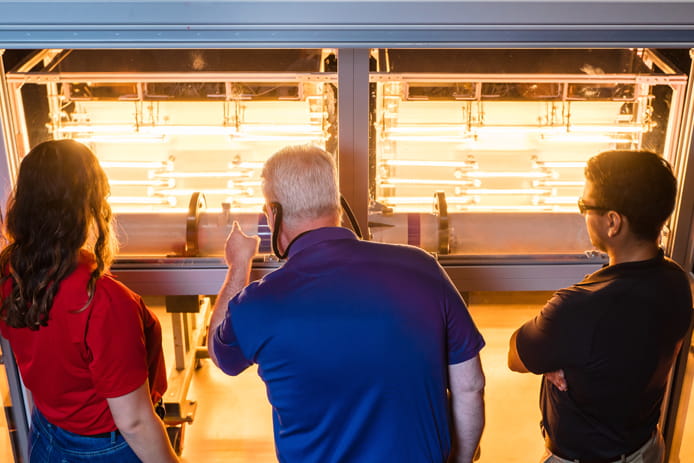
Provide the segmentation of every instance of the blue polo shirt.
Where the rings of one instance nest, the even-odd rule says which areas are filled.
[[[446,462],[451,446],[447,393],[447,365],[463,362],[476,356],[485,344],[462,299],[443,269],[432,256],[415,247],[361,241],[347,228],[329,227],[311,231],[301,236],[291,245],[288,258],[282,267],[249,285],[230,302],[227,315],[211,342],[223,370],[234,376],[255,362],[272,406],[276,449],[281,463],[382,462]]]

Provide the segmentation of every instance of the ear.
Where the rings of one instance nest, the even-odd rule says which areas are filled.
[[[625,226],[625,222],[626,218],[617,212],[610,210],[605,215],[605,219],[607,222],[608,229],[607,230],[608,237],[615,237],[623,230]]]

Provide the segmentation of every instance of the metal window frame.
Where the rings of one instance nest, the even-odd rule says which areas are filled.
[[[360,97],[368,95],[368,49],[394,47],[427,48],[607,48],[637,47],[652,48],[694,48],[694,1],[597,1],[583,0],[535,1],[507,0],[471,1],[370,1],[179,1],[26,1],[0,1],[0,47],[18,49],[63,48],[337,48],[343,67],[338,70],[339,120],[353,122],[353,127],[339,127],[340,173],[341,186],[364,229],[367,218],[366,162],[368,125],[368,103]],[[668,249],[671,257],[691,272],[694,265],[694,150],[691,137],[694,90],[690,79],[687,91],[682,129],[679,136],[678,155],[687,162],[675,166],[683,184],[678,200]],[[4,71],[0,74],[0,149],[4,148],[4,161],[0,162],[0,194],[6,199],[15,166],[11,165],[17,151],[15,141],[4,138],[4,134],[16,134],[9,111]],[[672,405],[667,415],[665,434],[672,443],[683,430],[682,416],[677,414],[679,401],[689,387],[682,380],[687,357],[683,352],[676,365]],[[511,286],[537,280],[531,269],[518,280],[517,271],[509,281]],[[485,268],[491,274],[502,276],[513,268]],[[476,279],[479,268],[470,270],[469,278]],[[669,461],[674,463],[676,457],[668,446]],[[213,270],[214,276],[221,281],[221,271]]]

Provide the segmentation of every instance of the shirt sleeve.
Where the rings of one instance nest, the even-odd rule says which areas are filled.
[[[476,326],[471,316],[463,299],[444,270],[440,268],[442,280],[446,319],[448,359],[448,364],[452,365],[464,362],[476,356],[485,345],[485,341]]]
[[[138,297],[140,308],[142,315],[147,355],[148,375],[151,398],[153,403],[155,403],[162,398],[167,389],[168,384],[167,375],[163,351],[161,324],[155,313],[147,307],[141,297]]]
[[[212,340],[214,352],[219,364],[220,369],[229,375],[238,375],[252,364],[246,357],[241,349],[238,339],[235,332],[231,317],[232,308],[239,303],[239,298],[242,293],[233,298],[229,303],[228,309],[224,319],[215,332]]]
[[[517,330],[516,347],[519,356],[528,370],[536,374],[541,374],[569,367],[580,366],[588,356],[591,334],[582,329],[580,303],[577,303],[576,294],[569,290],[563,290],[554,294],[536,317],[528,321]]]
[[[106,398],[119,397],[133,391],[142,385],[148,377],[146,345],[141,307],[138,296],[113,282],[103,283],[103,280],[96,288],[86,332],[86,341],[89,359],[89,367],[96,392]]]

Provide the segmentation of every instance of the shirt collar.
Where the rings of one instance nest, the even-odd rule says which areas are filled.
[[[623,276],[628,273],[645,269],[661,264],[665,259],[663,250],[659,248],[657,255],[651,259],[641,261],[625,262],[613,265],[606,265],[601,269],[587,276],[582,283],[594,283],[612,280]]]
[[[288,258],[290,258],[294,255],[309,247],[324,241],[347,239],[357,239],[356,235],[349,229],[342,227],[323,227],[305,232],[297,237],[295,240],[290,246],[288,254]]]

